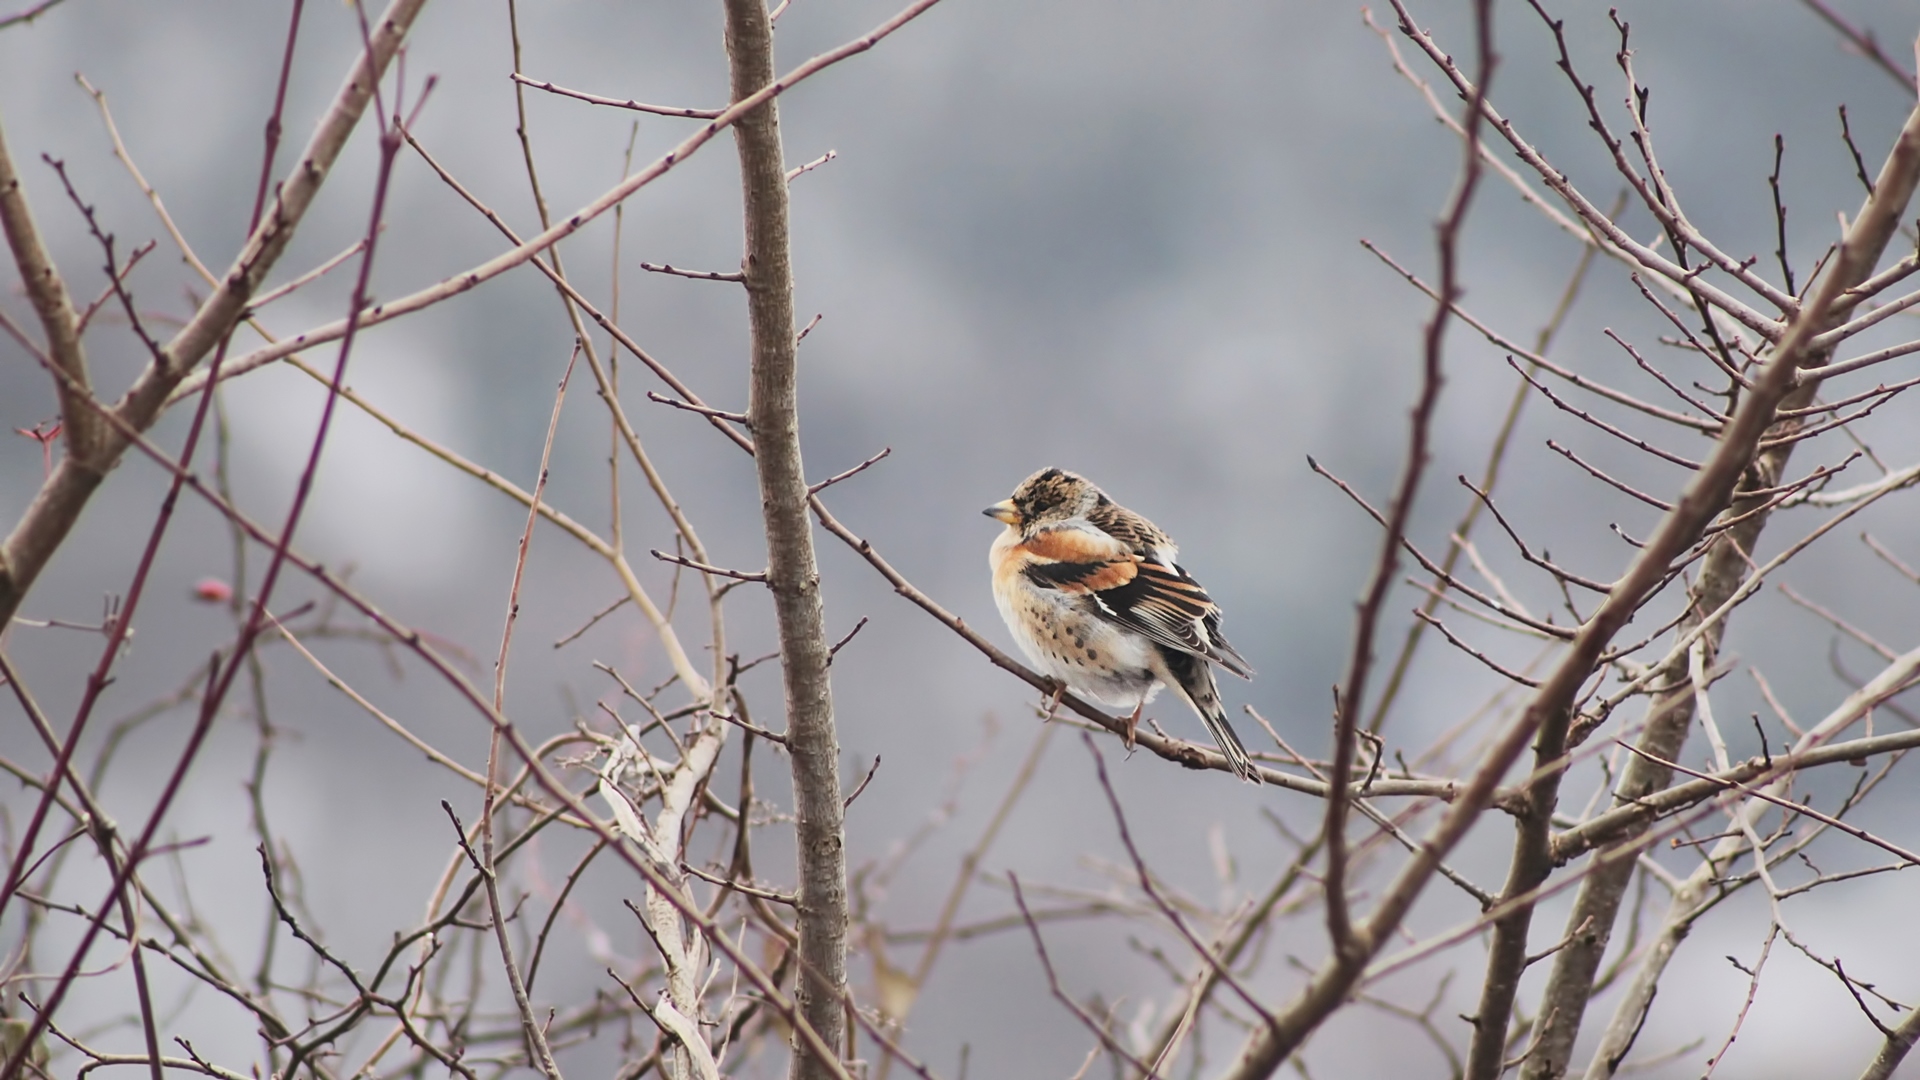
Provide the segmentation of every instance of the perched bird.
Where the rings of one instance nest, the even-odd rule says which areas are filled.
[[[1210,665],[1215,662],[1241,678],[1252,678],[1252,669],[1220,632],[1221,612],[1197,581],[1176,563],[1178,549],[1171,538],[1142,516],[1117,504],[1086,478],[1049,467],[1023,481],[1010,497],[983,512],[1008,526],[991,546],[990,559],[996,603],[1015,639],[1035,667],[1077,693],[1114,707],[1132,709],[1126,738],[1130,747],[1141,711],[1162,686],[1170,686],[1196,711],[1235,774],[1259,783],[1252,761],[1226,719]]]

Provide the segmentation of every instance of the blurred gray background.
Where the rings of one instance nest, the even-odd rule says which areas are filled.
[[[1349,3],[945,2],[889,40],[781,98],[788,159],[838,158],[793,184],[794,245],[801,317],[825,316],[801,348],[808,470],[824,477],[889,446],[892,457],[828,498],[838,515],[940,602],[1009,647],[987,591],[985,506],[1048,463],[1082,472],[1174,534],[1260,677],[1226,689],[1316,753],[1377,539],[1367,519],[1305,465],[1309,453],[1383,503],[1402,455],[1427,302],[1358,245],[1367,237],[1431,278],[1431,225],[1454,182],[1459,152]],[[120,166],[75,71],[107,94],[131,151],[205,261],[224,268],[241,238],[287,15],[283,3],[73,0],[0,36],[0,115],[44,229],[82,299],[101,286],[100,255],[38,155],[60,157],[122,247],[161,238],[132,283],[143,311],[179,318],[200,291]],[[1912,102],[1797,3],[1625,3],[1663,161],[1696,223],[1777,281],[1767,180],[1775,132],[1785,133],[1789,245],[1800,278],[1861,200],[1834,112],[1843,103],[1873,168]],[[848,784],[885,758],[848,820],[853,865],[879,860],[926,820],[942,824],[875,897],[874,917],[896,930],[924,927],[1033,737],[1032,694],[915,608],[822,532],[829,633],[872,620],[833,668]],[[302,867],[306,900],[341,955],[365,964],[414,921],[450,850],[439,798],[475,812],[473,792],[404,748],[284,649],[274,649],[269,815]],[[524,511],[343,408],[299,542],[406,620],[491,662]],[[417,429],[530,487],[570,332],[550,285],[528,268],[361,338],[348,381]],[[733,147],[724,137],[628,203],[620,321],[713,404],[745,406],[745,312],[737,287],[642,274],[639,260],[730,271],[741,247]],[[526,72],[589,92],[670,104],[721,105],[727,91],[718,4],[553,2],[521,4]],[[439,78],[416,129],[429,150],[526,235],[537,229],[515,129],[505,4],[441,0],[418,23],[405,63],[408,92]],[[954,946],[912,1016],[907,1045],[947,1077],[967,1051],[971,1077],[1072,1075],[1090,1038],[1049,996],[1028,939],[1012,932]],[[1292,856],[1262,812],[1310,831],[1319,806],[1101,744],[1138,839],[1167,877],[1204,899],[1263,888]],[[589,661],[615,663],[639,686],[667,677],[656,642],[628,608],[562,651],[550,646],[619,594],[606,567],[552,529],[537,534],[509,686],[509,710],[536,739],[563,730],[611,688]],[[1596,484],[1542,447],[1550,435],[1668,494],[1682,479],[1532,401],[1500,491],[1517,525],[1563,561],[1605,580],[1630,557],[1607,523],[1644,535],[1655,511]],[[175,836],[212,838],[184,855],[200,911],[244,957],[267,927],[242,787],[256,740],[239,714],[216,731],[168,825]],[[169,538],[106,712],[116,717],[165,692],[232,633],[225,611],[189,599],[193,581],[232,575],[225,527],[190,499]],[[1829,974],[1778,950],[1727,1075],[1795,1076],[1857,1071],[1879,1037]],[[1121,849],[1078,738],[1055,737],[1038,780],[983,869],[1096,889]],[[629,412],[722,565],[763,562],[751,463],[693,417],[643,400],[658,383],[631,361],[622,366]],[[1513,336],[1530,341],[1564,286],[1578,249],[1489,176],[1464,245],[1468,306]],[[1747,981],[1722,955],[1752,959],[1765,924],[1758,897],[1744,896],[1689,940],[1638,1044],[1645,1057],[1696,1046],[1653,1073],[1693,1076],[1731,1023]],[[131,456],[95,500],[22,613],[85,623],[126,583],[159,501],[158,471]],[[1619,189],[1531,11],[1501,4],[1496,103],[1602,204]],[[1465,504],[1455,473],[1478,473],[1514,379],[1498,349],[1456,331],[1416,535],[1436,554]],[[380,297],[400,296],[492,256],[504,243],[414,157],[401,157],[374,279]],[[227,398],[239,499],[259,521],[279,521],[324,397],[304,375],[270,368],[234,384]],[[1898,999],[1919,996],[1910,880],[1887,874],[1796,901],[1800,929]],[[617,181],[633,114],[529,92],[528,122],[554,212],[582,205]],[[1736,619],[1729,647],[1762,668],[1798,719],[1817,717],[1846,690],[1829,663],[1830,628],[1770,593]],[[324,642],[327,662],[423,735],[475,766],[485,758],[485,728],[427,673],[352,642]],[[1791,581],[1902,650],[1920,633],[1912,594],[1844,528],[1798,566]],[[1601,326],[1652,348],[1665,328],[1617,266],[1599,263],[1555,349],[1567,363],[1651,393]],[[1117,922],[1049,927],[1062,977],[1133,1016],[1170,989]],[[1314,1076],[1445,1075],[1444,1062],[1410,1025],[1354,1009],[1316,1035],[1305,1057]],[[1387,733],[1409,756],[1484,702],[1494,677],[1432,639]],[[605,522],[606,421],[582,370],[566,407],[549,498],[596,528]],[[291,85],[285,167],[359,48],[350,8],[312,3]],[[376,153],[358,132],[274,281],[329,258],[364,229]],[[98,639],[67,630],[14,627],[7,647],[55,717],[70,716]],[[781,68],[872,28],[891,3],[796,0],[777,28]],[[121,813],[142,815],[191,718],[176,711],[139,730],[104,788]],[[1440,1025],[1463,1046],[1482,957],[1472,944],[1380,989],[1410,1004],[1459,967]],[[11,341],[0,341],[0,428],[29,427],[55,413],[47,378]],[[1617,112],[1616,36],[1598,5],[1563,5],[1584,75]],[[1280,925],[1257,989],[1280,1001],[1322,953],[1317,915]],[[204,996],[170,1022],[208,1056],[252,1054],[251,1024]],[[338,318],[352,277],[345,269],[267,312],[279,334]],[[579,897],[626,958],[644,947],[616,904],[632,880],[607,865]],[[40,481],[38,448],[0,442],[0,519],[15,521]],[[566,245],[570,274],[597,300],[607,295],[611,218]],[[541,978],[556,1001],[605,985],[603,963],[569,940]],[[118,322],[91,333],[97,384],[116,394],[142,361]],[[731,604],[733,646],[750,658],[775,647],[767,603],[748,589]],[[629,548],[640,558],[672,537],[642,487],[628,485]],[[1920,452],[1899,402],[1862,429],[1891,464]],[[1865,518],[1877,538],[1920,560],[1920,529],[1898,498]],[[1491,886],[1502,872],[1510,834],[1483,828],[1458,861]],[[1852,1],[1848,13],[1896,43],[1916,28],[1906,5]],[[1517,590],[1544,609],[1557,598],[1484,529],[1478,536]],[[1411,928],[1430,932],[1471,918],[1474,907],[1436,884]],[[634,160],[649,161],[690,131],[689,121],[640,116]],[[0,707],[4,753],[39,769],[45,760],[9,697]],[[104,984],[75,991],[73,1022],[116,1017],[129,1000]],[[1459,4],[1417,6],[1458,57],[1471,53]],[[768,664],[746,684],[762,718],[778,718],[779,682]],[[1418,593],[1400,590],[1378,651],[1390,660]],[[615,1064],[604,1043],[570,1053],[573,1075],[601,1075]],[[1745,677],[1726,681],[1723,716],[1763,710]],[[1915,803],[1894,789],[1862,821],[1896,826]],[[554,837],[538,860],[550,888],[578,849]],[[1151,712],[1176,735],[1203,737],[1191,717],[1166,702]],[[1009,911],[1004,890],[977,888],[967,918]],[[788,855],[770,835],[757,869],[786,881]],[[1485,631],[1475,641],[1516,664],[1531,654]],[[1797,517],[1770,530],[1771,551],[1817,520]],[[766,758],[761,791],[785,799],[780,762]],[[1535,922],[1541,946],[1559,935],[1563,904]],[[1215,1060],[1237,1048],[1237,1031],[1207,1031]],[[1223,885],[1209,850],[1231,850],[1236,880]],[[1840,662],[1866,673],[1873,656],[1844,643]],[[278,606],[317,595],[289,578]],[[1853,387],[1906,377],[1910,360]],[[1823,869],[1871,857],[1841,847]],[[157,431],[177,447],[184,413]],[[7,788],[15,830],[27,799]],[[11,283],[6,310],[31,321]]]

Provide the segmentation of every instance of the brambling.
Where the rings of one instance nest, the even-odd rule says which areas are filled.
[[[1008,526],[990,547],[995,603],[1018,644],[1036,668],[1078,694],[1117,708],[1130,708],[1126,741],[1131,748],[1141,711],[1162,686],[1172,686],[1202,720],[1234,773],[1246,781],[1260,782],[1252,761],[1228,722],[1211,669],[1211,662],[1249,680],[1253,670],[1220,632],[1221,611],[1196,580],[1177,564],[1178,549],[1170,537],[1142,516],[1118,505],[1096,486],[1074,473],[1047,467],[1024,480],[1010,497],[983,512]]]

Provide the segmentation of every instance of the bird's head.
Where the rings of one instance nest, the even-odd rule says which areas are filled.
[[[1037,528],[1085,517],[1097,507],[1110,501],[1099,488],[1078,475],[1050,466],[1030,476],[1017,487],[1011,497],[983,510],[984,514],[1024,532]]]

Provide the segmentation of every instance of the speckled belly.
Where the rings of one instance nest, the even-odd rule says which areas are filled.
[[[1151,671],[1151,644],[1143,637],[1126,633],[1082,607],[1087,601],[1024,589],[1011,596],[996,596],[1002,615],[1028,659],[1041,672],[1063,681],[1075,692],[1112,707],[1130,709],[1151,700],[1161,686]]]

